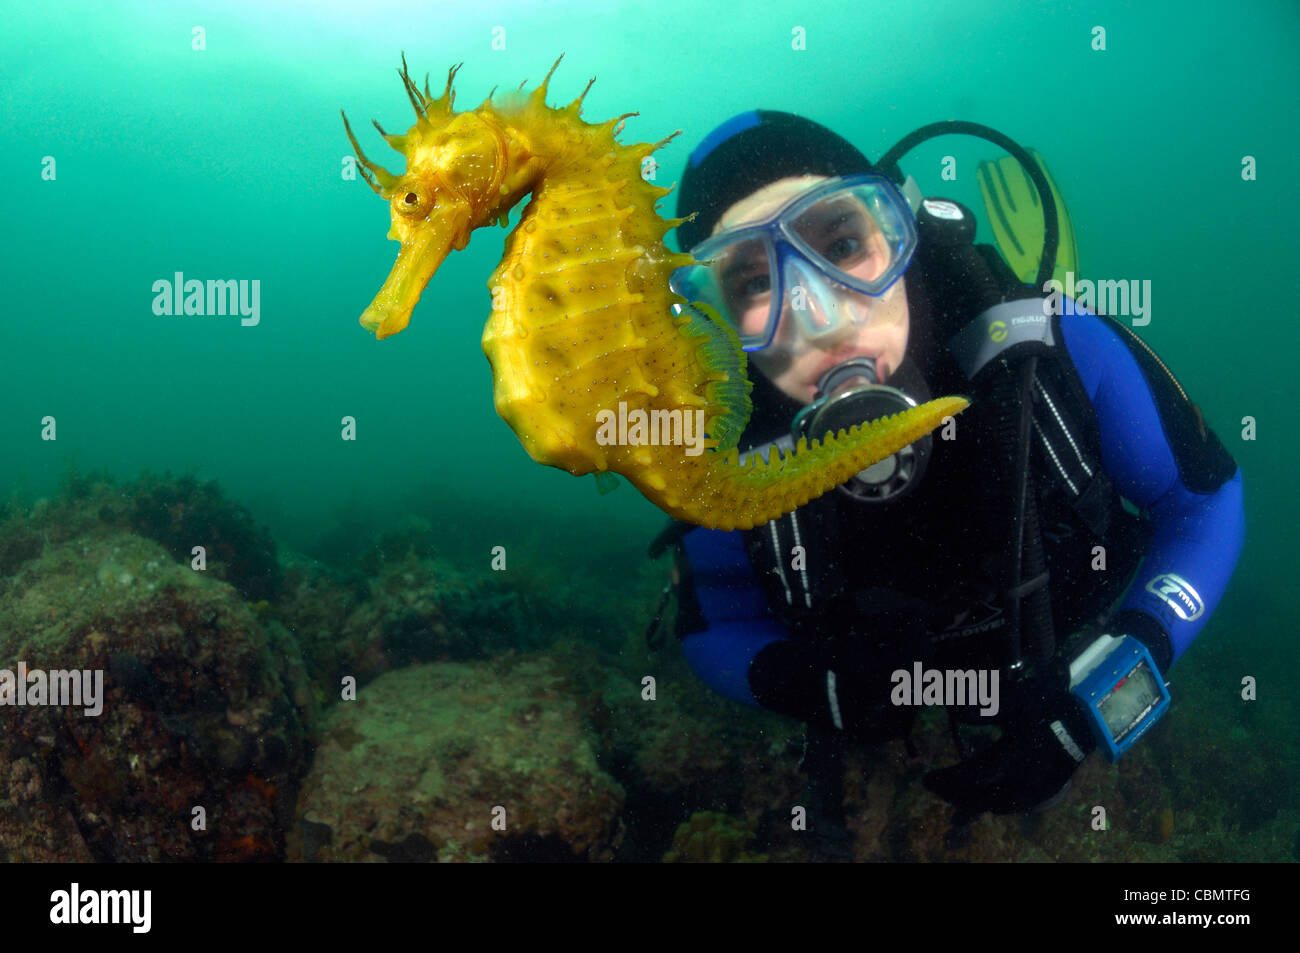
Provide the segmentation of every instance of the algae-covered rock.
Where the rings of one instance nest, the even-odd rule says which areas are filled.
[[[1016,815],[983,814],[962,828],[953,828],[954,807],[924,788],[923,778],[926,771],[956,763],[956,755],[942,709],[928,709],[919,716],[912,736],[914,754],[899,740],[875,749],[852,752],[846,760],[845,806],[855,859],[861,862],[1088,862],[1097,861],[1128,862],[1152,858],[1158,848],[1151,843],[1150,826],[1162,803],[1159,778],[1137,748],[1126,756],[1128,763],[1121,771],[1095,753],[1081,765],[1059,802],[1041,812]],[[1098,829],[1100,815],[1093,809],[1103,807],[1106,829]]]
[[[449,861],[610,859],[620,839],[623,789],[597,766],[578,706],[555,667],[545,656],[504,657],[489,663],[440,663],[413,666],[384,674],[360,690],[355,701],[341,701],[329,714],[312,769],[304,782],[298,804],[299,823],[290,844],[290,859],[316,861],[442,860]]]
[[[733,862],[768,862],[768,855],[749,852],[754,838],[754,831],[741,820],[715,812],[698,812],[680,826],[674,836],[672,847],[662,859],[667,863],[698,862],[726,863]]]
[[[628,795],[624,819],[628,831],[619,853],[619,861],[656,862],[669,850],[676,829],[694,813],[708,811],[731,814],[760,831],[770,828],[789,830],[790,810],[803,783],[795,768],[803,734],[797,722],[720,699],[690,673],[680,655],[665,653],[651,659],[633,645],[619,655],[578,640],[563,640],[547,650],[546,655],[559,667],[582,706],[599,764],[621,784]]]
[[[132,528],[139,534],[160,542],[177,560],[188,561],[193,547],[203,545],[212,572],[231,584],[250,600],[271,599],[278,593],[281,572],[276,557],[275,542],[265,528],[257,524],[244,506],[226,498],[216,481],[201,482],[189,476],[177,478],[144,476],[132,489]]]
[[[27,510],[12,503],[0,517],[0,577],[13,573],[25,561],[36,557],[45,546],[129,532],[161,543],[174,559],[188,567],[194,546],[205,547],[208,575],[227,581],[250,600],[273,599],[279,590],[280,575],[275,542],[244,506],[228,499],[215,481],[200,482],[196,477],[145,474],[132,483],[117,483],[106,473],[79,473],[74,470],[67,475],[62,490],[55,498],[38,500]]]
[[[16,672],[20,661],[30,670],[88,670],[102,673],[102,712],[89,718],[84,707],[0,706],[0,848],[11,859],[127,861],[275,859],[282,854],[283,807],[292,802],[293,781],[305,769],[304,741],[312,698],[295,644],[282,630],[267,632],[229,584],[176,564],[157,543],[127,534],[92,536],[45,547],[40,557],[25,561],[0,598],[0,668]],[[195,807],[203,808],[206,829],[193,829]]]
[[[489,659],[508,651],[525,651],[543,648],[555,638],[555,628],[546,618],[564,612],[563,598],[518,589],[510,579],[486,573],[470,574],[442,559],[423,556],[411,549],[371,560],[372,575],[340,574],[325,566],[290,557],[281,596],[271,610],[299,640],[315,681],[334,692],[343,676],[352,676],[362,685],[388,671],[419,663]]]
[[[353,674],[362,684],[387,671],[416,663],[466,660],[481,657],[505,645],[487,646],[448,618],[447,603],[462,596],[465,588],[458,574],[448,565],[409,554],[379,566],[376,575],[367,580],[365,597],[346,618],[335,644],[340,674]]]

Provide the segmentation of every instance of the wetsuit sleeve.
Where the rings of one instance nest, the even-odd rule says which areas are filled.
[[[740,533],[699,528],[685,534],[681,542],[689,570],[683,574],[683,608],[690,621],[678,627],[684,653],[692,669],[713,690],[730,699],[756,707],[762,707],[750,687],[749,672],[753,659],[763,648],[787,638],[786,629],[768,613],[766,601],[753,572]]]
[[[1234,570],[1245,538],[1241,472],[1171,373],[1135,334],[1116,320],[1078,312],[1060,317],[1064,342],[1094,408],[1100,432],[1103,467],[1120,493],[1150,516],[1154,530],[1150,546],[1116,615],[1116,624],[1149,644],[1162,671],[1185,651],[1216,609]],[[1159,652],[1151,643],[1168,642]]]

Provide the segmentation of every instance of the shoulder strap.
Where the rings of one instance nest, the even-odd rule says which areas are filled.
[[[1044,355],[1057,344],[1051,317],[1043,311],[1043,299],[1031,298],[1004,302],[994,305],[976,316],[949,341],[949,352],[967,380],[974,382],[991,363],[998,359],[1010,361],[1027,354]]]
[[[1045,392],[1038,375],[1040,360],[1045,371],[1058,357],[1058,331],[1040,298],[1019,298],[998,303],[984,310],[951,338],[948,350],[967,379],[985,391],[996,405],[992,415],[994,438],[1006,454],[1001,463],[1009,475],[1007,501],[1008,557],[1003,584],[1003,598],[1007,621],[1007,667],[1014,673],[1023,668],[1026,652],[1036,663],[1044,663],[1055,655],[1055,637],[1045,557],[1037,510],[1037,492],[1030,475],[1031,440],[1047,440],[1044,425],[1036,419],[1048,403],[1038,397]],[[1064,425],[1053,415],[1050,426]]]

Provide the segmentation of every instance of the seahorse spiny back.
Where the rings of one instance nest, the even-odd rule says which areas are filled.
[[[661,220],[653,211],[654,202],[669,192],[641,179],[641,161],[657,146],[616,144],[608,124],[588,126],[574,116],[555,112],[539,121],[567,124],[567,152],[554,160],[508,241],[505,256],[490,280],[495,304],[482,342],[496,377],[496,407],[536,460],[579,474],[628,466],[654,466],[656,457],[681,458],[682,448],[601,446],[597,441],[597,413],[625,404],[628,410],[704,410],[710,419],[726,414],[730,408],[710,403],[711,372],[699,355],[704,342],[684,332],[672,313],[668,279],[673,269],[694,259],[666,250],[662,235],[678,222]]]

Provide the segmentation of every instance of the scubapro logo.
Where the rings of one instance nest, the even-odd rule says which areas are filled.
[[[1204,602],[1194,588],[1183,577],[1170,573],[1163,573],[1153,578],[1146,584],[1145,589],[1166,602],[1183,621],[1192,621],[1200,617],[1204,611]]]
[[[1007,336],[1007,328],[1006,323],[1000,320],[996,320],[989,325],[989,336],[995,342],[1002,342]]]

